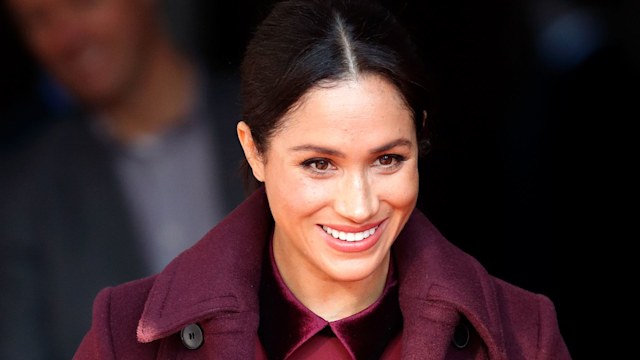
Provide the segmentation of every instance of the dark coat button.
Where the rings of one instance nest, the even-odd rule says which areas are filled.
[[[466,348],[469,344],[470,340],[470,331],[468,325],[465,323],[461,323],[456,326],[455,332],[454,331],[452,343],[458,349],[462,349]]]
[[[181,339],[184,346],[189,349],[192,350],[198,349],[203,344],[204,340],[203,332],[201,327],[196,323],[192,323],[183,328],[180,333]]]

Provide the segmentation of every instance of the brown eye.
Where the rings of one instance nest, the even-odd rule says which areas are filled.
[[[393,164],[395,159],[393,156],[389,155],[384,155],[379,158],[379,163],[384,166],[388,166]]]
[[[330,173],[331,171],[336,169],[330,160],[325,158],[313,158],[305,161],[301,163],[303,167],[311,171],[316,175],[321,174],[325,175]]]
[[[329,167],[329,162],[325,160],[316,160],[313,164],[312,166],[317,170],[323,171],[328,169]]]
[[[394,171],[401,167],[404,161],[405,161],[405,157],[397,154],[386,154],[377,158],[373,165],[380,168],[384,171]]]

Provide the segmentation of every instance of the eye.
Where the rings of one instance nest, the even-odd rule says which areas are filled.
[[[382,168],[392,170],[400,166],[405,160],[403,156],[395,154],[386,154],[377,158],[374,166],[378,166]]]
[[[318,159],[320,160],[316,160],[309,164],[309,166],[313,167],[316,171],[317,170],[323,171],[328,169],[330,164],[329,163],[327,160]]]
[[[396,159],[390,155],[382,155],[378,160],[381,165],[386,166],[392,165]]]
[[[304,161],[301,165],[305,168],[317,173],[323,174],[335,169],[335,167],[330,160],[322,158],[315,158],[313,159],[309,159]]]

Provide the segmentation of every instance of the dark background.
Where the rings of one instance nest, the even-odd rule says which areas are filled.
[[[519,286],[548,295],[555,303],[561,330],[574,358],[584,358],[591,347],[593,312],[584,310],[597,289],[594,267],[604,261],[597,248],[611,248],[620,244],[605,225],[611,213],[607,207],[612,191],[610,178],[619,164],[609,151],[618,141],[623,123],[634,118],[640,69],[639,22],[640,6],[638,1],[474,0],[384,1],[413,31],[435,86],[435,105],[428,115],[433,135],[432,149],[421,166],[421,194],[418,204],[448,239],[480,260],[491,273]],[[22,47],[3,9],[0,13],[0,43],[3,48],[0,78],[0,150],[8,153],[25,146],[50,123],[45,115],[56,113],[58,104],[37,66]],[[164,1],[172,14],[170,22],[185,47],[198,52],[211,67],[235,71],[253,27],[267,12],[271,1],[246,0],[232,1]]]

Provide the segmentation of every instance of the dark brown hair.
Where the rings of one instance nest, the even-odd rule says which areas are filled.
[[[267,149],[271,137],[280,127],[282,118],[301,98],[308,90],[323,83],[352,78],[357,74],[374,74],[382,76],[396,86],[413,115],[415,127],[422,152],[428,144],[424,120],[428,99],[424,82],[425,76],[421,60],[409,33],[391,13],[375,1],[367,0],[286,0],[276,3],[267,17],[260,23],[248,45],[241,65],[242,107],[242,118],[249,126],[258,151],[263,154]],[[256,184],[251,172],[247,171],[248,191],[252,190]]]

